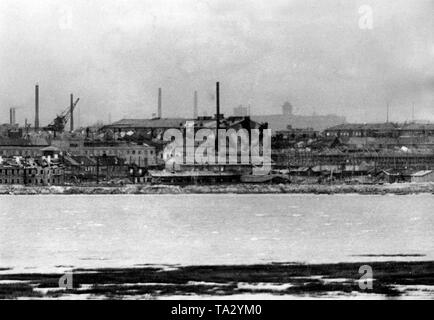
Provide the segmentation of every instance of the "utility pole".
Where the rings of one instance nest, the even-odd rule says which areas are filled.
[[[162,117],[162,89],[160,88],[158,88],[158,114],[157,116],[160,120]]]
[[[26,170],[26,166],[27,165],[23,164],[23,184],[26,185],[27,185],[27,177],[26,172],[27,168]],[[27,159],[23,160],[26,161],[26,160]]]
[[[97,163],[96,164],[96,179],[97,179],[96,183],[99,184],[99,158],[97,155],[96,159]]]
[[[412,121],[414,124],[415,120],[415,108],[414,103],[413,101],[412,108]]]
[[[37,83],[35,86],[35,125],[34,123],[35,130],[38,130],[39,128],[39,86]]]

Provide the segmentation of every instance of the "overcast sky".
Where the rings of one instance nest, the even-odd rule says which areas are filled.
[[[346,116],[349,121],[384,121],[386,117],[386,103],[390,104],[390,118],[394,121],[411,120],[413,103],[417,119],[434,120],[434,0],[381,0],[377,1],[329,0],[217,0],[154,1],[132,0],[0,0],[0,123],[8,122],[10,106],[17,106],[17,120],[22,123],[25,117],[34,122],[34,84],[39,81],[41,124],[45,125],[68,105],[71,91],[80,98],[80,124],[85,125],[100,119],[107,122],[110,114],[113,121],[123,118],[147,118],[157,111],[157,87],[163,87],[163,116],[193,116],[193,91],[198,89],[200,113],[213,114],[215,82],[220,80],[222,109],[225,114],[232,114],[232,108],[240,104],[251,105],[252,112],[258,114],[279,113],[284,100],[290,101],[298,114],[321,114],[334,113]],[[372,8],[372,29],[369,23],[369,8]]]

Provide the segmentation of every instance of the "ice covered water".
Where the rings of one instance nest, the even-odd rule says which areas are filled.
[[[382,260],[434,260],[434,196],[428,195],[389,196],[365,195],[220,195],[88,195],[0,196],[0,267],[11,267],[15,270],[24,268],[28,272],[59,268],[84,267],[128,267],[146,264],[245,264],[279,262],[333,263],[340,262]]]

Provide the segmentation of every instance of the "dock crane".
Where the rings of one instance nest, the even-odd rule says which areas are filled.
[[[70,120],[71,114],[74,110],[80,99],[78,97],[75,102],[70,106],[65,109],[60,115],[57,115],[55,119],[49,124],[46,127],[42,128],[46,131],[53,131],[55,135],[57,131],[59,133],[63,132],[68,121]]]

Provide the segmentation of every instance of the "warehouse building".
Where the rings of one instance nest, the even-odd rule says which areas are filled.
[[[421,170],[423,171],[419,171],[411,175],[411,182],[419,183],[430,182],[434,182],[434,171],[432,170]]]

